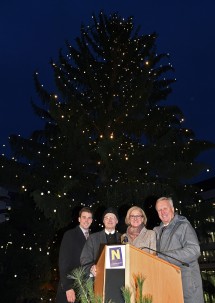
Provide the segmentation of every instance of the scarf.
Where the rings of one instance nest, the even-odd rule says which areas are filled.
[[[144,226],[144,224],[142,224],[137,227],[129,226],[127,229],[127,233],[130,238],[131,238],[132,242],[135,240],[135,239],[140,233]]]

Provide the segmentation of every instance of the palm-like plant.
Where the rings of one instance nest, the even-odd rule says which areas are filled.
[[[72,271],[72,273],[68,275],[68,279],[69,278],[74,280],[74,287],[76,291],[76,295],[78,300],[82,303],[102,303],[102,298],[98,296],[95,295],[93,288],[93,280],[87,276],[86,275],[84,270],[80,267]]]
[[[132,291],[130,287],[122,287],[122,292],[125,302],[126,303],[131,303],[132,297],[133,294],[134,298],[134,302],[137,303],[152,303],[152,295],[149,294],[143,295],[143,286],[145,278],[144,278],[142,274],[137,274],[139,275],[133,275],[134,281],[134,286],[132,289]]]
[[[102,297],[95,295],[93,287],[93,280],[87,276],[86,276],[84,271],[82,267],[75,269],[72,273],[68,275],[68,278],[70,278],[74,280],[74,286],[76,290],[76,294],[78,299],[81,303],[101,303],[103,302]],[[122,295],[124,299],[125,303],[131,303],[132,301],[133,296],[134,298],[134,303],[152,303],[152,298],[151,294],[143,295],[143,286],[145,278],[140,274],[132,276],[134,277],[134,288],[126,287],[122,287],[121,289],[122,291]],[[113,302],[109,299],[107,303]]]

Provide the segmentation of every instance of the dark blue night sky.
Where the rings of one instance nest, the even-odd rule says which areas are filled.
[[[154,32],[158,33],[157,48],[158,53],[170,53],[170,61],[175,69],[175,77],[178,81],[173,86],[173,92],[168,99],[169,104],[175,104],[183,111],[185,118],[185,125],[194,131],[197,139],[215,141],[215,62],[214,58],[215,50],[215,0],[164,1],[123,0],[81,0],[77,1],[69,0],[20,0],[1,0],[0,7],[0,50],[1,66],[0,81],[1,85],[0,106],[0,150],[6,151],[8,147],[3,147],[3,144],[8,144],[8,136],[14,133],[26,137],[34,130],[42,127],[42,122],[35,116],[31,107],[30,101],[32,97],[36,102],[36,97],[32,74],[35,70],[39,71],[41,81],[47,89],[52,85],[52,71],[49,63],[50,59],[57,59],[59,49],[65,47],[65,39],[73,45],[75,37],[79,36],[81,23],[90,24],[92,13],[97,13],[102,10],[107,14],[117,12],[123,17],[133,16],[135,25],[141,25],[140,33],[147,34]],[[203,174],[202,178],[207,178],[215,176],[215,150],[202,154],[200,159],[212,166],[212,170],[208,173]]]

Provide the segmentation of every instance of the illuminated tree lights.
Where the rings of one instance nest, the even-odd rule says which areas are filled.
[[[183,201],[183,197],[193,192],[191,186],[185,186],[186,181],[200,173],[206,166],[195,161],[200,153],[214,147],[213,143],[196,140],[193,131],[183,127],[184,119],[182,112],[177,106],[168,105],[167,99],[172,91],[171,85],[177,80],[173,77],[174,70],[169,60],[169,54],[158,54],[156,50],[157,33],[140,34],[140,29],[135,29],[133,17],[123,18],[116,13],[107,16],[102,12],[97,16],[93,15],[90,26],[81,26],[80,37],[77,37],[75,47],[67,41],[65,53],[61,50],[57,62],[51,61],[55,85],[52,92],[48,92],[40,82],[38,72],[34,74],[35,88],[41,101],[41,107],[32,101],[33,110],[44,122],[44,129],[35,130],[29,138],[24,138],[19,135],[11,135],[9,141],[13,155],[11,161],[2,154],[1,159],[1,179],[5,175],[9,182],[16,185],[26,198],[30,196],[36,204],[35,213],[39,217],[37,210],[46,217],[35,223],[35,236],[29,241],[21,241],[23,234],[17,247],[20,251],[28,253],[28,258],[35,251],[34,256],[43,256],[41,265],[46,261],[54,242],[50,242],[50,236],[55,237],[48,226],[44,231],[44,242],[37,241],[42,234],[36,229],[48,218],[47,225],[57,230],[66,226],[71,222],[71,211],[76,207],[87,205],[96,210],[100,207],[109,205],[119,207],[125,204],[133,204],[142,205],[147,198],[167,194],[174,196],[176,201]],[[8,252],[11,241],[7,240],[0,248]],[[100,218],[95,219],[95,227],[101,228]],[[53,274],[57,269],[49,264]],[[14,272],[14,277],[20,278],[18,272]],[[29,232],[28,239],[33,236]]]
[[[88,26],[81,26],[81,36],[76,38],[76,47],[66,42],[68,52],[65,56],[61,50],[57,63],[52,61],[56,92],[47,92],[39,80],[39,73],[35,72],[35,87],[44,107],[40,107],[32,102],[35,113],[46,122],[43,130],[34,131],[31,137],[27,139],[15,135],[10,137],[10,143],[15,155],[14,161],[24,161],[27,173],[25,178],[20,183],[22,190],[31,192],[39,208],[50,218],[62,226],[68,223],[69,217],[65,210],[81,203],[92,206],[97,202],[118,205],[131,202],[131,197],[135,203],[144,199],[144,189],[140,193],[139,184],[143,188],[149,184],[163,184],[175,193],[175,187],[199,173],[205,166],[195,161],[198,155],[212,146],[210,142],[197,141],[192,130],[183,128],[184,116],[177,106],[167,105],[167,98],[171,92],[171,85],[177,80],[172,77],[174,69],[169,61],[169,54],[157,54],[156,49],[156,33],[144,35],[134,28],[133,17],[123,18],[116,13],[107,17],[102,11],[98,16],[92,15],[92,24]],[[127,192],[137,192],[135,198]]]

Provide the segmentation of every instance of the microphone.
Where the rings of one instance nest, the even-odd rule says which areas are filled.
[[[170,256],[169,255],[159,251],[153,249],[148,247],[142,247],[140,248],[141,250],[146,249],[156,252],[158,254],[165,256],[174,260],[178,262],[182,265],[188,267],[189,267],[189,264],[178,259],[174,257]]]
[[[123,244],[127,244],[128,242],[128,237],[125,235],[122,240],[121,243]]]

